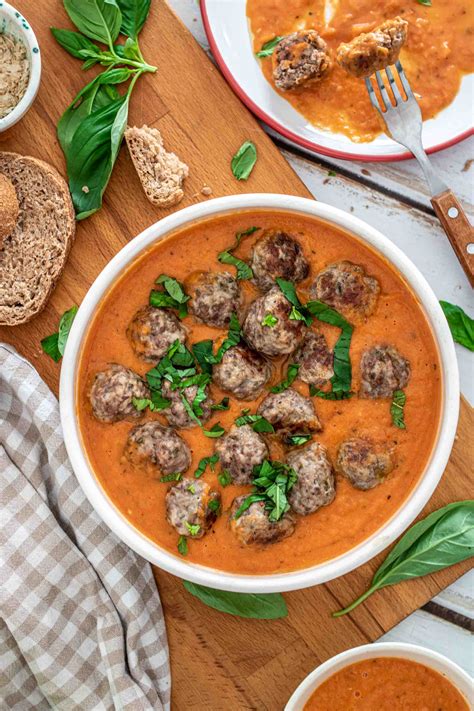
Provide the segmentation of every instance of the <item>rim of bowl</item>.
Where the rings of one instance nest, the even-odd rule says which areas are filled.
[[[457,664],[445,656],[428,648],[408,643],[384,642],[375,642],[375,643],[363,645],[341,652],[320,665],[303,680],[291,696],[286,705],[284,711],[303,711],[304,705],[309,699],[314,691],[327,679],[334,674],[352,663],[378,657],[393,657],[406,659],[420,663],[433,669],[447,678],[466,699],[468,703],[473,698],[472,681],[469,675]]]
[[[3,118],[0,118],[0,132],[3,132],[15,124],[22,118],[32,105],[38,92],[41,78],[41,53],[38,41],[30,23],[19,11],[7,2],[0,2],[0,17],[5,16],[14,24],[27,49],[30,68],[30,74],[28,84],[25,92],[18,104]]]
[[[459,410],[459,377],[454,345],[448,325],[438,301],[425,279],[408,257],[385,236],[358,218],[335,207],[306,198],[275,194],[244,194],[217,198],[182,209],[153,224],[123,247],[104,268],[89,289],[77,313],[67,341],[60,375],[60,412],[66,447],[73,469],[86,495],[101,518],[118,537],[144,558],[166,571],[189,581],[222,590],[259,593],[291,591],[327,582],[351,571],[373,558],[404,532],[426,504],[439,482],[449,458],[455,435]],[[108,289],[134,260],[161,237],[190,223],[219,214],[251,209],[271,209],[302,213],[333,224],[346,230],[371,246],[391,262],[409,284],[420,302],[431,326],[439,351],[443,374],[443,401],[437,440],[425,471],[405,503],[378,531],[354,548],[335,558],[305,569],[282,573],[255,575],[231,573],[189,562],[158,546],[127,521],[107,496],[94,473],[84,450],[76,416],[76,377],[82,343],[98,306]]]

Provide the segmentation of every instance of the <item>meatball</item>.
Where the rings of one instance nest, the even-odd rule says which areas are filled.
[[[173,429],[164,427],[157,422],[153,421],[138,426],[132,429],[128,436],[124,452],[125,456],[132,464],[139,465],[151,464],[156,467],[165,475],[175,473],[181,473],[187,470],[191,463],[191,453],[187,444]]]
[[[185,478],[170,488],[166,496],[166,514],[167,520],[177,531],[180,535],[201,538],[216,520],[221,501],[220,493],[212,490],[208,484],[204,481],[193,479]]]
[[[241,306],[241,295],[239,283],[229,272],[200,272],[187,282],[188,293],[191,297],[190,309],[197,320],[211,326],[223,328],[229,324],[232,313],[239,313]]]
[[[315,30],[305,29],[293,33],[283,38],[276,46],[272,56],[273,68],[273,77],[276,87],[284,91],[295,89],[300,86],[314,83],[322,79],[329,71],[332,65],[326,43]]]
[[[171,383],[164,379],[161,392],[164,398],[171,402],[168,408],[164,409],[162,413],[172,427],[179,428],[190,428],[198,425],[195,419],[190,416],[182,400],[183,395],[191,406],[198,391],[198,386],[194,385],[181,389],[172,390]],[[212,412],[211,407],[212,401],[209,396],[208,386],[204,390],[206,397],[200,404],[203,413],[198,417],[202,424],[207,421],[211,416]]]
[[[251,425],[244,425],[240,427],[234,425],[224,437],[216,442],[215,449],[219,456],[221,468],[228,471],[235,485],[246,485],[252,483],[252,475],[254,467],[260,465],[269,455],[268,449],[262,437],[252,429]]]
[[[306,335],[301,345],[294,354],[293,358],[294,362],[300,365],[298,376],[304,382],[320,387],[327,383],[334,375],[333,362],[333,355],[328,346],[325,337],[321,334],[310,331]]]
[[[342,43],[337,49],[337,61],[347,72],[357,77],[367,77],[377,71],[395,63],[398,59],[400,51],[407,38],[408,23],[399,16],[384,22],[369,33],[361,34],[348,43]]]
[[[294,512],[301,515],[307,515],[313,513],[321,507],[329,504],[335,499],[335,484],[333,470],[325,448],[319,443],[315,442],[307,446],[289,453],[286,459],[288,465],[293,468],[298,477],[288,496],[288,500]]]
[[[358,320],[369,316],[375,309],[380,289],[378,282],[375,278],[367,276],[363,268],[348,261],[343,261],[328,266],[318,274],[311,289],[311,297],[320,300],[336,309],[348,318]]]
[[[242,495],[234,500],[231,508],[230,519],[230,526],[232,531],[236,536],[240,543],[245,545],[254,544],[259,544],[264,545],[277,542],[293,534],[295,527],[295,523],[293,517],[288,513],[284,514],[282,518],[276,522],[269,521],[268,514],[265,508],[264,502],[253,502],[248,509],[242,513],[239,518],[235,518],[235,514],[248,495]]]
[[[363,353],[360,364],[361,381],[360,392],[362,396],[369,398],[390,398],[395,390],[402,389],[407,385],[410,377],[410,363],[398,351],[395,347],[388,345],[377,345]]]
[[[392,457],[390,452],[380,449],[368,440],[360,438],[355,438],[342,443],[339,447],[336,464],[336,469],[346,477],[356,489],[367,490],[379,485],[393,469]]]
[[[227,350],[220,363],[213,367],[213,380],[216,385],[226,392],[230,393],[239,399],[248,400],[256,398],[270,378],[272,373],[271,365],[259,354],[243,344],[240,344]]]
[[[255,300],[250,307],[243,325],[243,335],[247,342],[257,351],[269,356],[277,356],[290,353],[300,344],[305,332],[305,327],[303,321],[290,319],[291,305],[278,287],[276,286],[263,296]],[[265,319],[270,316],[277,319],[273,325],[265,325]]]
[[[113,363],[107,369],[96,374],[89,396],[94,416],[102,422],[116,422],[123,419],[140,417],[143,413],[139,412],[133,405],[133,398],[141,399],[150,397],[149,389],[141,377],[132,370],[121,365]]]
[[[174,314],[168,311],[150,306],[145,306],[136,313],[127,329],[127,336],[136,355],[148,362],[154,362],[162,358],[173,343],[177,340],[184,343],[186,336],[186,331]]]
[[[253,280],[257,287],[265,292],[270,290],[275,284],[275,279],[279,277],[294,282],[299,282],[305,279],[309,273],[309,264],[298,241],[293,237],[285,232],[268,230],[254,245],[250,265],[253,271]]]
[[[292,388],[289,388],[280,393],[271,393],[263,400],[258,408],[257,413],[263,416],[274,426],[275,430],[280,431],[284,440],[286,435],[294,433],[307,433],[321,430],[322,427],[311,400],[304,397]]]

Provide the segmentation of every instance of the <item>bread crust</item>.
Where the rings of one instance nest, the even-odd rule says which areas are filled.
[[[14,186],[8,178],[2,173],[0,173],[0,250],[3,243],[3,239],[9,235],[14,229],[19,213],[19,205]]]

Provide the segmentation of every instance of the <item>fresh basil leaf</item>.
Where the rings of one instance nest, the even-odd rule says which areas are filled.
[[[314,392],[315,395],[327,399],[345,399],[350,392],[352,380],[352,369],[350,357],[350,350],[353,328],[351,324],[338,312],[323,302],[319,301],[309,301],[305,307],[309,313],[321,321],[340,328],[341,332],[334,348],[334,374],[330,380],[334,397],[323,395],[321,390]]]
[[[219,459],[219,454],[214,454],[214,455],[202,458],[198,464],[198,466],[194,473],[194,477],[198,478],[203,475],[208,465],[213,472],[215,467],[215,466]]]
[[[283,38],[283,36],[276,36],[263,44],[260,51],[257,52],[256,55],[259,58],[264,58],[272,55],[274,50],[277,45]]]
[[[221,504],[219,499],[213,499],[208,502],[208,509],[209,509],[217,514],[218,514],[220,510]]]
[[[247,510],[249,509],[252,504],[261,501],[265,501],[265,494],[258,494],[254,493],[247,496],[243,501],[234,514],[234,518],[237,519]]]
[[[406,395],[403,390],[397,390],[393,392],[392,400],[390,408],[390,412],[392,420],[393,425],[401,429],[406,429],[404,418],[404,409],[406,401]]]
[[[432,6],[432,4],[431,0],[417,0],[418,3],[425,6]]]
[[[209,438],[218,438],[222,436],[225,432],[225,430],[220,423],[215,423],[210,430],[207,430],[203,429],[202,431],[205,436]]]
[[[257,160],[257,153],[255,144],[248,140],[243,143],[231,159],[231,167],[233,175],[239,180],[247,180],[249,177],[254,167]]]
[[[298,296],[296,292],[296,287],[292,282],[279,277],[277,277],[276,282],[285,297],[291,304],[297,308],[301,308],[302,305]]]
[[[186,536],[182,535],[180,535],[178,541],[177,547],[179,552],[182,556],[186,556],[188,552],[188,541]]]
[[[239,427],[247,424],[251,424],[254,431],[261,433],[274,433],[275,431],[273,426],[266,418],[261,415],[256,414],[252,415],[248,414],[244,414],[235,420],[235,424]]]
[[[229,397],[224,397],[221,401],[220,403],[215,404],[211,405],[211,409],[217,411],[226,411],[230,409],[229,401]]]
[[[233,516],[238,519],[254,502],[263,501],[268,512],[268,517],[271,522],[275,522],[281,519],[284,514],[288,511],[290,507],[288,502],[287,495],[297,480],[297,474],[290,466],[281,462],[265,459],[262,464],[255,467],[252,475],[253,491],[242,503]]]
[[[307,302],[306,307],[310,314],[317,317],[321,321],[336,326],[342,330],[352,330],[351,324],[337,311],[321,301],[315,300]]]
[[[229,349],[237,345],[241,339],[241,327],[237,315],[233,313],[230,320],[228,334],[221,345],[218,349],[216,354],[213,358],[213,363],[217,364],[221,362],[224,355]]]
[[[175,472],[170,474],[160,477],[160,482],[165,483],[173,481],[177,482],[181,480],[183,475],[181,472]]]
[[[305,444],[312,439],[312,434],[291,434],[286,437],[286,443],[290,446],[301,446]]]
[[[278,318],[272,314],[271,313],[267,313],[261,323],[262,326],[267,327],[273,328],[277,323],[278,322]]]
[[[254,594],[227,592],[217,590],[183,580],[183,584],[187,591],[196,597],[206,605],[221,612],[244,618],[261,619],[278,619],[288,616],[287,606],[281,593]]]
[[[60,320],[59,327],[58,345],[58,349],[61,355],[64,355],[64,351],[71,327],[78,310],[78,306],[73,306],[63,314]]]
[[[293,383],[297,376],[300,366],[301,365],[293,363],[288,365],[287,371],[287,375],[285,379],[280,383],[270,388],[272,393],[280,393],[287,389]]]
[[[224,264],[228,264],[236,267],[237,271],[237,280],[249,280],[253,278],[253,272],[250,266],[245,262],[241,259],[236,257],[229,252],[231,251],[225,251],[218,254],[218,261]]]
[[[224,470],[219,474],[218,479],[219,483],[222,487],[226,487],[232,483],[232,478],[228,470]]]
[[[41,345],[43,352],[51,357],[56,363],[60,361],[62,356],[60,352],[58,347],[58,343],[59,333],[57,332],[46,337],[41,340]]]
[[[350,392],[342,391],[341,390],[336,392],[332,391],[324,391],[317,388],[311,384],[309,387],[309,393],[311,397],[315,396],[327,400],[331,400],[331,401],[348,399],[354,396],[354,393]]]
[[[149,297],[149,304],[156,308],[177,308],[179,305],[174,298],[162,291],[152,290],[151,289]]]
[[[333,617],[338,617],[351,611],[377,590],[396,584],[402,581],[424,576],[471,558],[474,554],[474,500],[467,500],[450,504],[434,512],[411,527],[393,548],[375,574],[368,590],[356,600],[344,609],[333,613]]]
[[[199,524],[190,524],[189,522],[185,521],[185,525],[189,532],[191,536],[196,536],[200,532],[200,528],[201,528]],[[195,493],[195,491],[191,490],[192,493]]]
[[[111,49],[115,40],[119,33],[122,20],[122,16],[116,0],[63,0],[66,11],[74,24],[78,30],[91,39],[104,43]]]
[[[192,349],[194,356],[202,371],[206,373],[212,373],[213,355],[213,341],[209,339],[192,344]]]
[[[151,0],[116,0],[122,14],[122,20],[120,30],[121,33],[128,36],[129,38],[136,39],[144,25],[148,16],[151,4]]]
[[[51,28],[51,31],[56,40],[68,53],[77,58],[83,59],[83,55],[79,53],[83,50],[88,50],[93,54],[100,54],[101,49],[85,36],[78,32],[63,29]]]
[[[462,345],[472,351],[474,351],[474,320],[466,314],[462,308],[458,306],[445,301],[439,301],[448,322],[454,341]]]
[[[230,249],[227,251],[232,251],[232,250],[237,248],[244,237],[251,235],[262,228],[256,226],[252,226],[242,231],[238,231],[235,235],[235,245]]]
[[[179,303],[186,303],[190,298],[185,292],[183,287],[181,283],[174,278],[169,276],[165,274],[162,274],[156,279],[155,284],[162,285],[169,295]]]

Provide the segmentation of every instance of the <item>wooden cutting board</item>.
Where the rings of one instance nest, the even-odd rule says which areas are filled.
[[[165,611],[171,654],[174,708],[236,711],[241,709],[280,710],[295,687],[308,672],[328,657],[350,647],[372,641],[440,591],[467,569],[469,563],[378,593],[351,615],[334,621],[329,613],[345,604],[366,587],[380,559],[332,583],[287,595],[289,618],[277,621],[246,621],[211,611],[185,592],[179,580],[159,570],[155,571]],[[142,77],[133,96],[130,123],[160,127],[168,146],[191,166],[182,207],[208,199],[200,192],[204,185],[212,187],[212,196],[249,192],[278,192],[312,197],[251,115],[237,99],[203,51],[162,0],[153,0],[150,17],[141,37],[142,50],[148,62],[159,67],[157,75]],[[30,323],[16,328],[0,328],[0,339],[12,344],[33,363],[56,393],[60,367],[40,352],[40,339],[56,330],[60,315],[73,304],[79,304],[94,278],[117,251],[140,231],[168,213],[147,203],[126,150],[122,150],[100,212],[78,225],[76,239],[65,272],[45,311]],[[54,129],[62,112],[86,80],[78,62],[55,44],[48,27],[70,27],[60,2],[17,0],[15,4],[33,25],[42,51],[43,73],[41,88],[34,107],[18,125],[0,136],[0,150],[17,151],[50,161],[64,174],[64,162]],[[468,436],[472,431],[472,413],[466,403],[462,401],[459,431],[451,459],[442,481],[424,513],[455,500],[466,498],[473,491]],[[229,165],[231,156],[246,138],[256,142],[259,159],[250,179],[246,183],[234,180]]]

